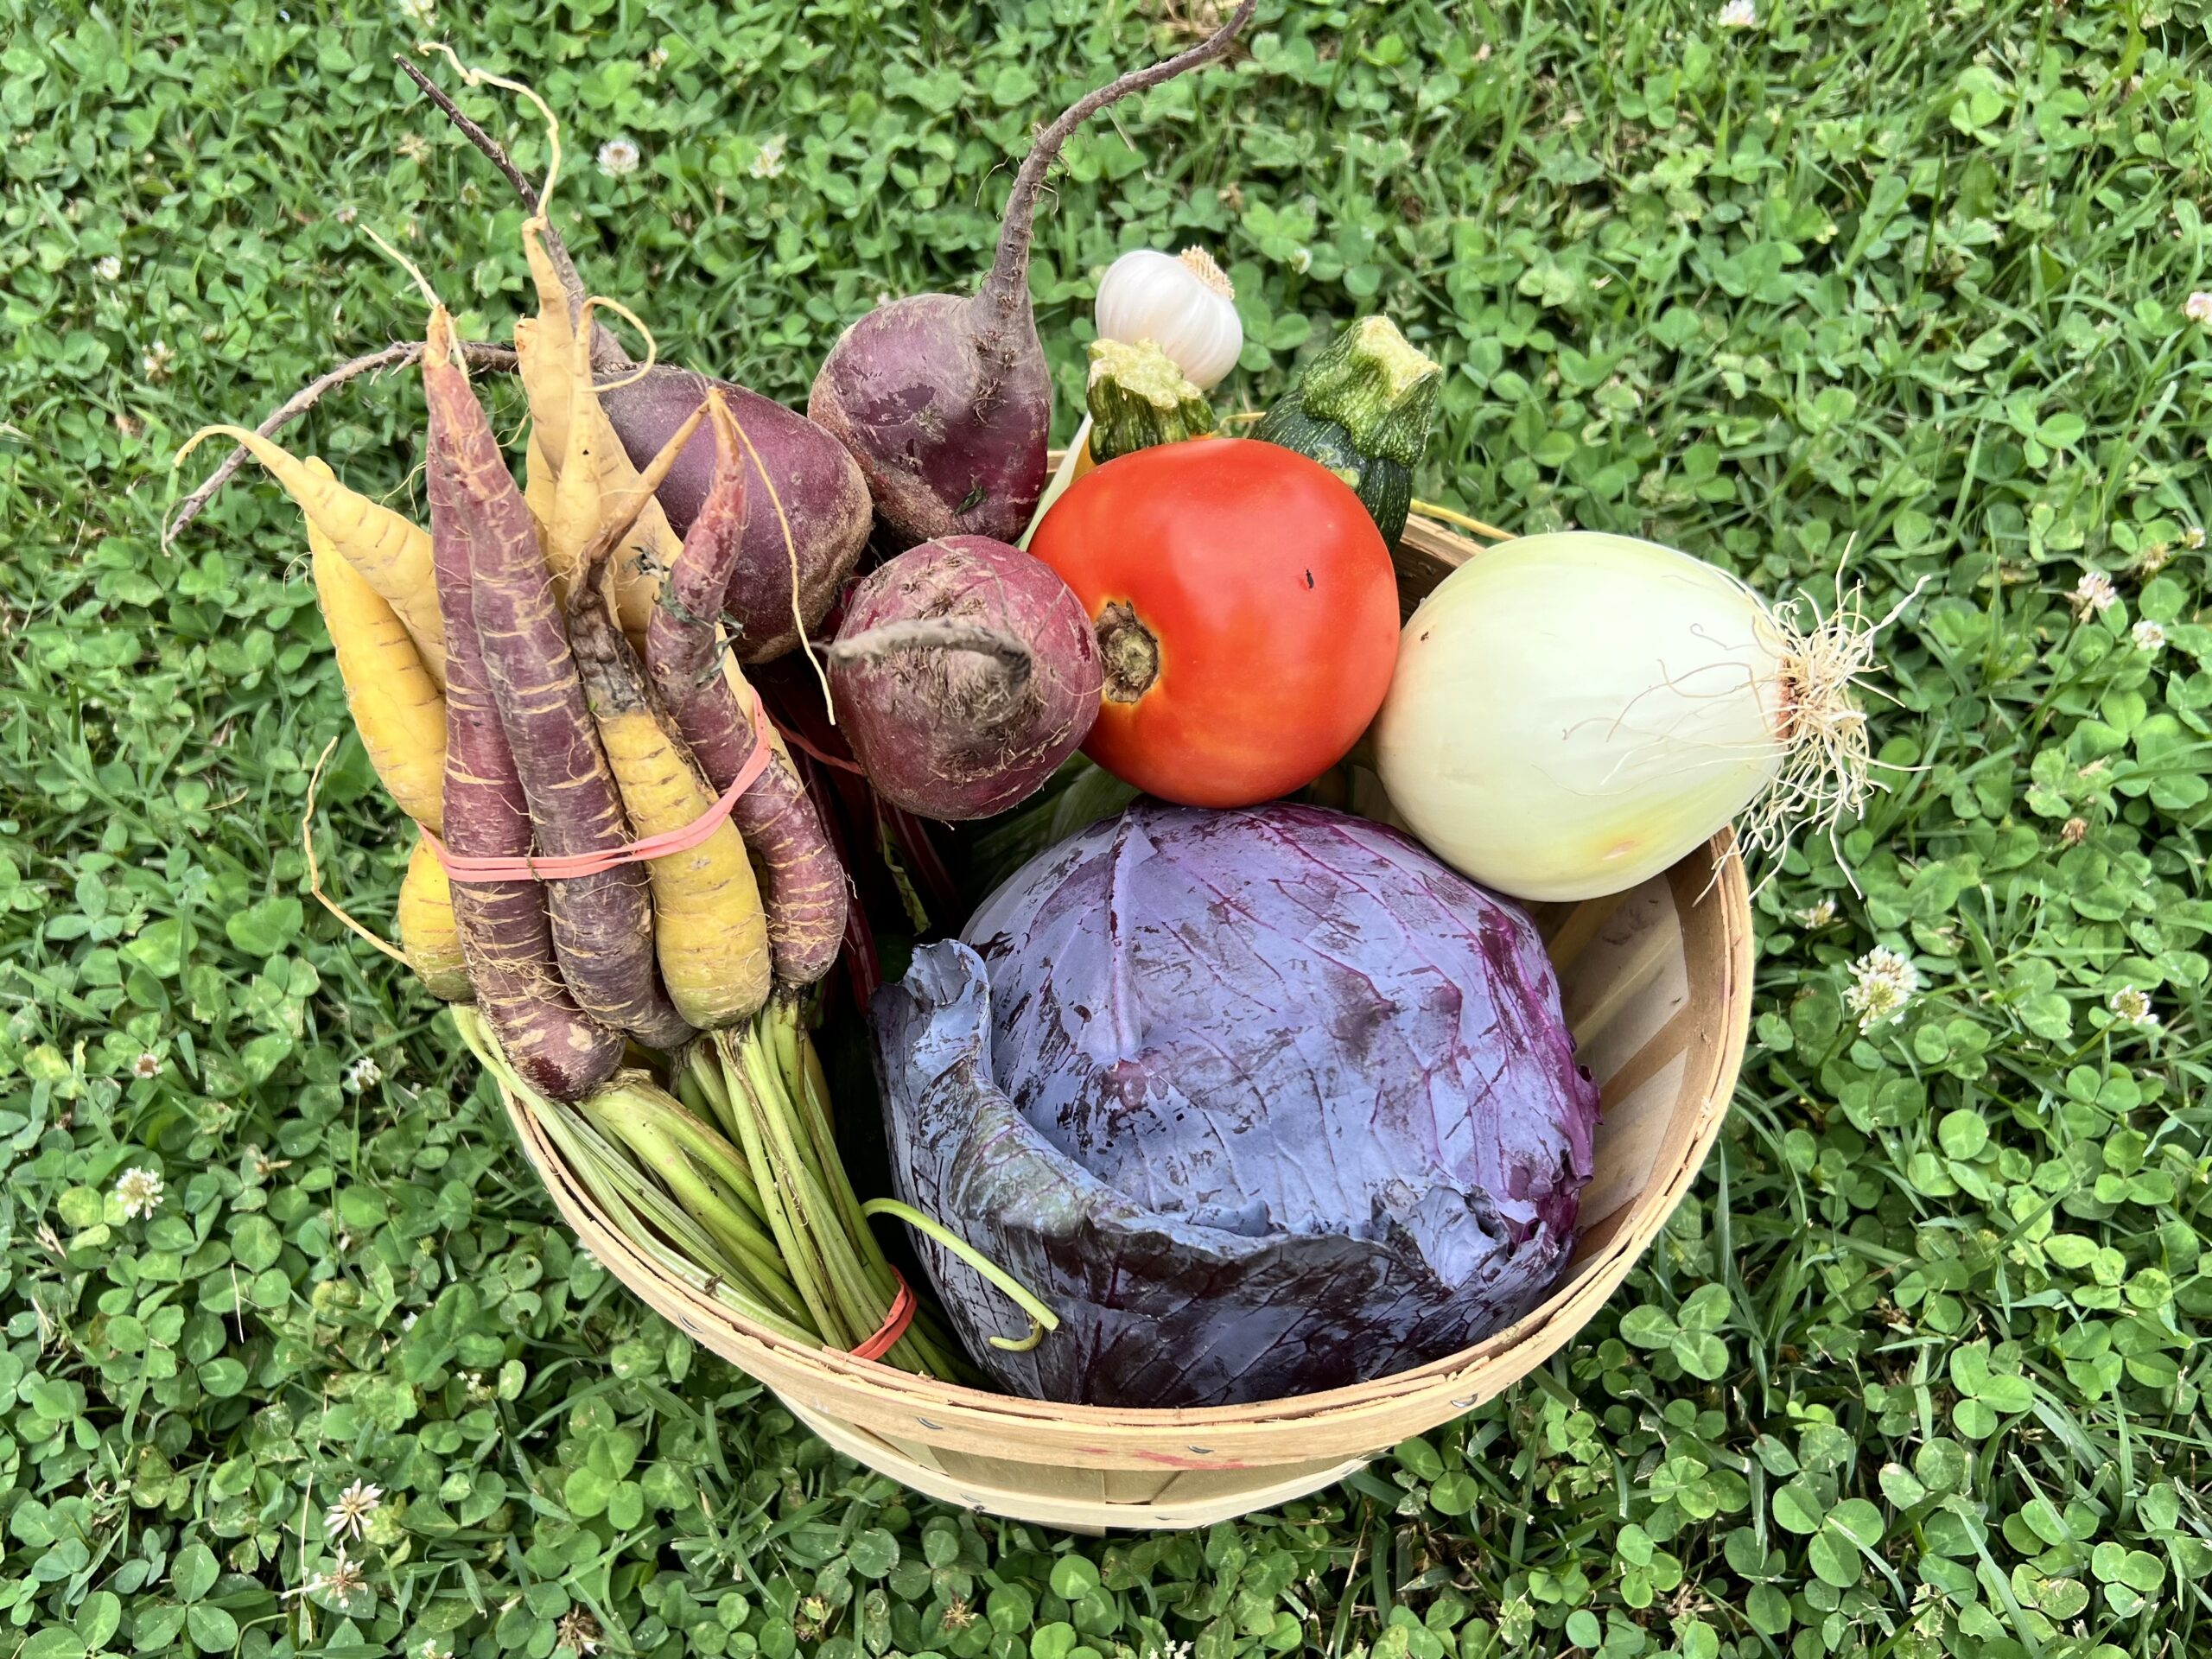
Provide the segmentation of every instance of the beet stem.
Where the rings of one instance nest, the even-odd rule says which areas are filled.
[[[352,380],[388,368],[405,367],[420,359],[423,342],[414,340],[397,343],[341,364],[301,389],[254,429],[257,435],[270,438],[315,405],[325,394]],[[201,485],[182,500],[162,536],[161,546],[168,549],[249,457],[247,449],[238,445]],[[517,360],[512,348],[486,342],[455,340],[454,346],[470,365],[498,372],[514,372]]]
[[[1256,9],[1257,0],[1244,0],[1217,32],[1198,45],[1177,55],[1127,73],[1077,100],[1040,134],[1021,165],[1007,200],[995,262],[979,296],[1008,310],[1027,302],[1027,270],[1031,248],[1036,200],[1049,169],[1071,134],[1098,110],[1134,93],[1148,89],[1224,55]]]
[[[1007,630],[936,618],[921,618],[887,622],[831,644],[825,652],[831,662],[842,666],[870,664],[901,651],[938,649],[970,652],[994,658],[1007,671],[1011,690],[1018,690],[1028,678],[1033,668],[1033,654],[1018,637]]]

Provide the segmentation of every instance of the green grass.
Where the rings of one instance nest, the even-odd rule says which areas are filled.
[[[1121,246],[1205,242],[1232,269],[1251,341],[1236,395],[1262,404],[1329,323],[1380,306],[1452,371],[1422,493],[1512,525],[1636,529],[1738,568],[1771,594],[1830,595],[1842,561],[1884,608],[1916,582],[1876,728],[1892,789],[1843,842],[1858,887],[1816,842],[1764,889],[1755,1050],[1719,1150],[1643,1270],[1574,1343],[1516,1391],[1310,1501],[1198,1535],[1086,1541],[937,1509],[829,1453],[755,1386],[640,1310],[560,1230],[445,1021],[389,964],[303,899],[298,824],[308,766],[345,717],[290,511],[251,474],[167,555],[168,455],[202,421],[253,418],[329,362],[416,330],[420,302],[361,231],[402,236],[474,334],[502,333],[524,301],[516,206],[388,65],[420,29],[394,7],[0,1],[0,292],[10,345],[0,365],[0,1142],[3,1653],[58,1659],[91,1650],[547,1655],[587,1612],[610,1652],[1028,1655],[1445,1654],[2176,1656],[2212,1647],[2205,1417],[2207,734],[2208,337],[2183,304],[2212,280],[2202,219],[2212,114],[2203,7],[1762,2],[1750,30],[1677,6],[1266,3],[1245,61],[1120,109],[1074,146],[1040,232],[1034,288],[1062,387],[1075,385],[1093,272]],[[1012,148],[1106,62],[1166,43],[1126,7],[493,2],[439,11],[467,55],[533,78],[570,124],[564,229],[594,284],[645,311],[665,351],[796,401],[835,331],[881,294],[965,286],[982,267]],[[336,395],[301,433],[350,480],[420,508],[416,388],[399,377]],[[349,745],[318,844],[341,899],[385,923],[405,848]],[[1900,1017],[1860,1032],[1844,1005],[1850,963],[1878,944],[1910,957],[1922,986]],[[357,1478],[385,1491],[339,1590],[321,1512]],[[116,1184],[134,1168],[165,1181],[157,1214],[127,1217]],[[532,168],[543,146],[502,103],[470,99]],[[626,134],[645,162],[614,180],[590,158]],[[2119,596],[2100,613],[2069,600],[2098,570]],[[2114,1018],[2123,988],[2146,993],[2157,1029]]]

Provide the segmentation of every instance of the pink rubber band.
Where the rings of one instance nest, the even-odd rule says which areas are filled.
[[[424,830],[422,837],[452,880],[470,883],[523,880],[569,880],[594,874],[626,864],[677,855],[701,845],[728,819],[738,798],[763,775],[773,759],[773,747],[766,740],[767,715],[756,690],[753,695],[753,752],[728,787],[705,813],[681,829],[651,836],[618,847],[566,855],[472,856],[452,854],[437,836]]]

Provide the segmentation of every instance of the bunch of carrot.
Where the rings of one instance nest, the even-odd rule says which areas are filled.
[[[391,798],[423,830],[399,903],[403,950],[438,994],[474,1002],[511,1064],[542,1093],[573,1100],[611,1077],[629,1041],[673,1052],[700,1033],[742,1024],[766,1002],[774,980],[793,989],[817,979],[834,958],[843,927],[844,876],[789,762],[774,755],[723,820],[680,853],[543,880],[519,863],[503,879],[453,879],[447,861],[551,859],[613,853],[702,821],[772,734],[752,717],[750,690],[721,648],[714,601],[746,520],[738,429],[717,397],[640,472],[605,429],[588,362],[561,302],[559,373],[532,374],[531,489],[517,485],[455,348],[449,316],[434,304],[423,355],[430,532],[346,486],[318,459],[297,459],[268,439],[219,427],[247,444],[304,510],[318,594],[362,742]],[[702,420],[713,423],[718,456],[715,489],[688,537],[677,542],[652,494],[659,476]],[[624,585],[645,595],[624,628]],[[533,334],[540,346],[556,332],[543,317]]]
[[[324,463],[232,426],[209,427],[245,444],[303,511],[319,598],[358,732],[381,782],[420,830],[397,902],[401,950],[428,988],[453,1002],[463,1039],[556,1140],[604,1208],[702,1287],[772,1330],[846,1348],[864,1345],[905,1300],[842,1169],[799,995],[832,965],[845,931],[847,879],[795,769],[728,652],[719,618],[747,527],[746,436],[716,391],[642,468],[634,466],[601,410],[590,348],[598,309],[630,315],[614,301],[572,299],[548,254],[544,207],[559,168],[556,125],[552,167],[522,239],[541,308],[516,325],[514,346],[531,415],[524,481],[517,481],[471,382],[448,314],[417,272],[430,308],[422,357],[429,531],[343,485]],[[712,430],[716,463],[706,502],[683,537],[674,533],[654,490],[703,421]],[[879,1341],[889,1362],[950,1377],[957,1349],[922,1314]],[[679,849],[639,856],[635,842],[671,839]]]

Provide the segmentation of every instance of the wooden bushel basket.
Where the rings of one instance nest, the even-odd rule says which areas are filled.
[[[1187,1409],[1102,1408],[1037,1402],[946,1383],[772,1334],[655,1266],[614,1230],[537,1124],[509,1098],[509,1112],[524,1150],[570,1227],[614,1277],[698,1341],[770,1387],[795,1414],[832,1446],[920,1492],[975,1510],[1072,1529],[1199,1527],[1271,1506],[1330,1484],[1405,1438],[1432,1429],[1502,1391],[1565,1345],[1624,1281],[1694,1179],[1726,1116],[1746,1042],[1751,1002],[1753,923],[1742,868],[1726,830],[1662,874],[1625,893],[1579,904],[1534,907],[1561,982],[1565,1016],[1602,1095],[1594,1178],[1581,1200],[1582,1236],[1567,1272],[1541,1306],[1473,1347],[1421,1368],[1329,1392],[1240,1406]],[[1407,610],[1479,545],[1418,518],[1410,522],[1395,561]]]

